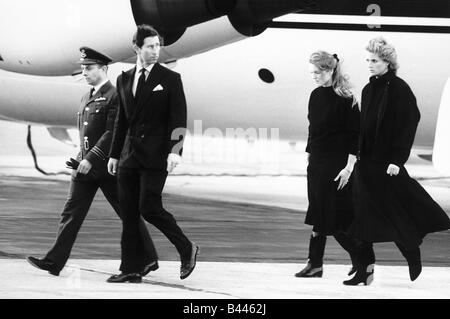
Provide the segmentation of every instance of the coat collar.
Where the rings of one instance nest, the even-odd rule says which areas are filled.
[[[153,89],[159,84],[162,77],[164,73],[164,68],[157,62],[153,67],[150,73],[143,89],[142,93],[139,98],[135,103],[136,106],[132,117],[131,122],[133,122],[143,110],[146,103],[153,94]]]
[[[136,102],[134,102],[134,98],[132,94],[132,87],[136,70],[136,67],[134,67],[126,72],[122,72],[122,77],[123,91],[127,105],[132,105]]]
[[[154,88],[159,83],[162,76],[162,72],[163,68],[159,63],[156,63],[151,70],[149,74],[142,93],[139,98],[140,99],[136,101],[136,105],[138,106],[143,103],[149,98],[152,93]]]
[[[89,103],[102,96],[112,88],[112,83],[108,80],[105,84],[101,86],[101,87],[93,96],[88,99],[87,103]]]
[[[136,102],[132,92],[133,83],[137,70],[136,66],[126,72],[122,72],[121,80],[123,91],[124,96],[126,101],[126,105],[135,107],[127,108],[127,109],[132,112],[126,115],[130,117],[130,123],[134,121],[140,113],[144,107],[146,101],[152,96],[153,90],[159,83],[164,74],[164,68],[159,63],[155,63],[149,75],[145,84],[143,92],[140,97]]]
[[[369,80],[371,84],[375,85],[379,85],[384,84],[390,81],[394,76],[395,78],[395,72],[396,71],[390,70],[384,74],[380,76],[371,76]]]
[[[99,92],[102,96],[110,90],[113,86],[111,82],[111,81],[108,80],[97,92],[98,94]]]
[[[395,71],[390,70],[383,75],[378,77],[374,76],[370,77],[370,84],[369,89],[367,92],[367,97],[361,111],[361,127],[365,128],[366,126],[368,107],[370,107],[373,102],[375,95],[380,94],[380,98],[377,103],[380,103],[378,110],[375,136],[377,136],[384,117],[388,105],[390,81],[396,76]],[[363,142],[364,134],[360,134],[360,150]]]

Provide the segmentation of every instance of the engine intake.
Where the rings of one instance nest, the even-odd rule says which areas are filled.
[[[236,0],[142,0],[130,0],[135,21],[137,25],[145,23],[154,26],[164,37],[165,41],[165,45],[169,45],[177,41],[181,36],[185,32],[186,28],[200,23],[208,21],[229,13],[236,6]]]
[[[229,18],[234,27],[242,34],[248,36],[255,36],[263,32],[274,18],[290,13],[301,11],[310,4],[311,1],[299,0],[239,0],[237,3],[232,13],[229,14]]]

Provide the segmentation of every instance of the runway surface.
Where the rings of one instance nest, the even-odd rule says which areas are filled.
[[[143,285],[108,285],[104,280],[119,269],[121,222],[99,191],[74,246],[68,265],[58,278],[32,267],[23,259],[28,255],[43,256],[52,245],[69,184],[69,176],[43,177],[28,164],[13,158],[0,157],[0,283],[0,298],[273,298],[450,298],[450,231],[431,234],[426,237],[421,247],[424,270],[420,278],[414,283],[410,282],[405,261],[393,243],[375,244],[377,261],[375,281],[370,287],[363,288],[345,287],[340,283],[345,280],[350,262],[347,254],[329,236],[325,253],[325,274],[323,279],[310,281],[293,277],[294,273],[302,268],[307,259],[310,227],[303,223],[307,206],[306,181],[303,168],[291,173],[263,174],[240,167],[245,174],[240,174],[239,168],[230,173],[224,165],[213,174],[206,173],[210,168],[186,163],[168,179],[163,196],[165,208],[173,213],[181,227],[191,239],[203,248],[198,267],[188,281],[179,280],[179,264],[177,251],[158,230],[148,224],[162,263],[160,269],[146,278]],[[410,172],[446,211],[450,213],[450,179],[438,175],[430,165],[411,166]],[[61,162],[60,157],[44,161],[48,167],[54,167],[53,162]]]
[[[28,255],[41,256],[51,247],[68,187],[68,181],[59,179],[1,175],[0,184],[0,298],[145,298],[156,299],[227,298],[403,298],[450,298],[450,231],[427,235],[422,247],[424,270],[420,278],[414,283],[410,282],[405,261],[393,244],[375,244],[377,259],[375,282],[369,287],[344,287],[341,282],[347,278],[349,258],[333,239],[329,237],[325,254],[325,274],[323,279],[298,279],[292,275],[302,268],[306,258],[310,228],[303,223],[306,211],[276,206],[275,198],[272,206],[257,204],[260,197],[247,195],[247,202],[223,200],[206,199],[174,194],[186,178],[182,176],[171,176],[164,197],[165,207],[175,215],[181,227],[203,249],[197,268],[190,278],[184,281],[179,280],[179,264],[177,252],[166,238],[152,226],[148,225],[161,259],[160,270],[149,275],[141,285],[124,284],[112,285],[104,282],[110,275],[117,272],[119,264],[121,223],[99,192],[74,246],[68,265],[58,278],[30,266],[23,258]],[[276,183],[288,183],[289,178],[267,178],[240,177],[242,185],[270,183],[272,187],[282,187]],[[221,178],[204,177],[206,185],[220,184]],[[296,182],[292,180],[288,189],[295,188]],[[196,183],[201,183],[201,177],[195,177]]]
[[[72,259],[58,278],[28,265],[24,260],[6,259],[0,261],[1,273],[0,298],[54,298],[58,299],[75,298],[165,299],[283,299],[314,299],[321,298],[358,299],[369,298],[374,299],[419,298],[449,299],[450,273],[447,267],[425,267],[420,277],[414,282],[409,281],[407,266],[395,266],[375,265],[375,281],[369,286],[348,287],[341,284],[347,277],[348,266],[342,265],[326,265],[323,278],[296,278],[292,275],[299,270],[297,265],[289,263],[237,263],[199,262],[191,276],[183,281],[179,279],[179,262],[164,261],[160,263],[160,269],[146,277],[141,284],[107,284],[106,279],[114,272],[118,264],[117,260],[100,260]],[[17,280],[17,273],[21,273],[21,279]]]
[[[305,211],[273,206],[195,198],[165,192],[163,198],[165,208],[176,216],[178,223],[190,238],[203,248],[203,261],[257,262],[303,262],[306,257],[311,227],[304,224]],[[64,181],[40,178],[2,176],[0,183],[1,204],[0,213],[0,239],[1,243],[0,256],[5,257],[20,257],[31,254],[42,255],[51,247],[55,237],[61,211],[68,188],[68,181]],[[121,223],[99,191],[78,237],[71,258],[98,259],[118,259],[120,255],[119,241],[121,232]],[[424,265],[432,266],[450,266],[450,231],[429,234],[422,245]],[[161,260],[178,260],[178,255],[175,249],[165,237],[153,226],[149,225],[150,232],[158,249]],[[392,243],[375,245],[379,264],[404,264],[404,259]],[[325,263],[348,264],[348,257],[330,236],[327,245]],[[272,185],[277,181],[273,180]]]

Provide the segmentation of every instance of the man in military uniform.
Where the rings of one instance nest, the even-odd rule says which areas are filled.
[[[66,163],[73,168],[68,198],[63,210],[56,241],[43,259],[32,257],[26,258],[30,264],[51,274],[57,276],[66,264],[77,235],[92,203],[92,202],[99,187],[108,201],[121,219],[122,217],[119,207],[118,199],[117,180],[107,172],[107,155],[110,150],[113,128],[118,106],[118,98],[115,88],[108,79],[107,74],[108,65],[112,60],[108,57],[88,47],[81,47],[81,61],[82,73],[88,84],[92,86],[91,90],[83,96],[77,117],[81,149],[76,160]],[[158,269],[157,254],[153,243],[142,218],[139,224],[139,242],[136,253],[139,257],[135,265],[144,277],[148,272]]]

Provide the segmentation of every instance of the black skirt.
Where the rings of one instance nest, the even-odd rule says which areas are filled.
[[[338,191],[337,189],[339,182],[334,180],[341,170],[346,166],[348,158],[348,154],[336,156],[329,156],[319,157],[311,156],[309,162],[307,169],[307,177],[308,199],[309,203],[305,221],[306,224],[313,226],[313,231],[326,235],[332,235],[347,230],[353,219],[352,188],[352,178],[350,178],[349,183],[342,189]]]
[[[398,242],[407,249],[412,249],[419,246],[426,234],[450,229],[450,219],[440,206],[435,202],[416,180],[412,179],[404,167],[400,167],[400,173],[396,176],[390,176],[386,174],[388,164],[375,162],[364,158],[355,165],[353,190],[355,209],[354,221],[349,230],[349,235],[358,239],[370,242]]]

